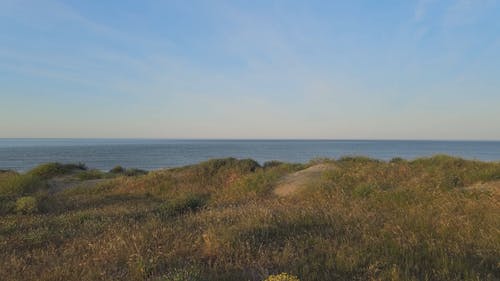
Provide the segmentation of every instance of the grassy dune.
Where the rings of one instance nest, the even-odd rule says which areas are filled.
[[[316,160],[304,165],[270,162],[262,166],[252,160],[218,159],[190,166],[147,173],[117,168],[108,173],[89,170],[83,165],[46,164],[24,174],[0,172],[0,280],[194,280],[333,280],[500,280],[500,164],[466,160],[444,156],[410,160],[396,159],[386,162],[360,157]],[[280,197],[273,191],[284,179],[297,172],[319,164],[327,164],[334,168],[322,171],[297,191]],[[78,182],[69,188],[54,189],[52,183],[61,177]],[[89,186],[88,181],[101,179]]]

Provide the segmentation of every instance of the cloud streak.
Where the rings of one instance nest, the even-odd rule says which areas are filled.
[[[498,101],[493,92],[499,84],[490,73],[499,73],[498,67],[489,57],[495,52],[490,39],[473,34],[458,34],[452,30],[461,27],[450,20],[464,13],[471,13],[474,21],[493,3],[479,4],[476,12],[469,12],[471,3],[423,0],[391,7],[394,11],[361,3],[288,3],[204,2],[188,5],[181,3],[150,3],[146,15],[122,2],[117,10],[75,1],[73,6],[57,1],[37,2],[3,2],[0,23],[0,41],[5,42],[0,49],[1,96],[3,103],[0,119],[10,121],[1,125],[0,136],[140,137],[324,138],[463,138],[471,131],[478,138],[500,138],[500,125],[490,123],[490,131],[484,126],[473,127],[471,120],[482,123],[497,115],[491,105]],[[478,96],[490,98],[489,102],[477,103],[472,111],[459,117],[454,110],[467,111],[466,105]],[[486,54],[467,58],[468,52],[479,50]],[[28,111],[18,109],[24,103],[31,103]],[[465,45],[472,40],[483,48]],[[101,14],[101,9],[110,9],[107,16]],[[489,76],[480,66],[488,67]]]

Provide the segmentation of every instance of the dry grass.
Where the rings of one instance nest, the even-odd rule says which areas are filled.
[[[305,280],[500,280],[500,209],[498,185],[492,184],[500,179],[500,163],[488,163],[437,156],[413,161],[396,160],[388,163],[364,158],[345,158],[328,162],[337,168],[320,172],[311,184],[288,197],[275,196],[273,191],[283,178],[306,167],[299,165],[276,163],[262,167],[250,160],[221,159],[181,168],[159,171],[132,177],[120,176],[102,181],[91,187],[82,186],[51,194],[44,193],[32,188],[24,189],[22,196],[35,196],[39,205],[36,213],[7,212],[0,219],[0,275],[2,280],[264,280],[270,275],[285,272]],[[20,175],[11,174],[0,178],[1,185]],[[470,188],[485,184],[490,188]],[[15,196],[10,193],[1,198]]]

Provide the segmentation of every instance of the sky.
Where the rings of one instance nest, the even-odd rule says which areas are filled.
[[[0,137],[102,138],[337,139],[393,139],[500,140],[500,0],[333,1],[228,1],[208,0],[204,1],[50,0],[0,0]]]

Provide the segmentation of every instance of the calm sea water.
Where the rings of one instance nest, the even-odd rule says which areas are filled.
[[[313,158],[320,157],[336,158],[348,155],[362,155],[384,160],[388,160],[394,157],[409,159],[443,153],[463,157],[469,159],[476,159],[488,161],[500,161],[500,141],[379,141],[357,140],[208,140],[155,140],[133,139],[0,139],[0,169],[11,169],[21,171],[25,171],[41,163],[56,161],[66,163],[84,162],[88,167],[107,170],[117,165],[150,170],[196,163],[212,158],[234,157],[239,158],[252,158],[262,163],[269,160],[277,160],[289,162],[306,162]]]

